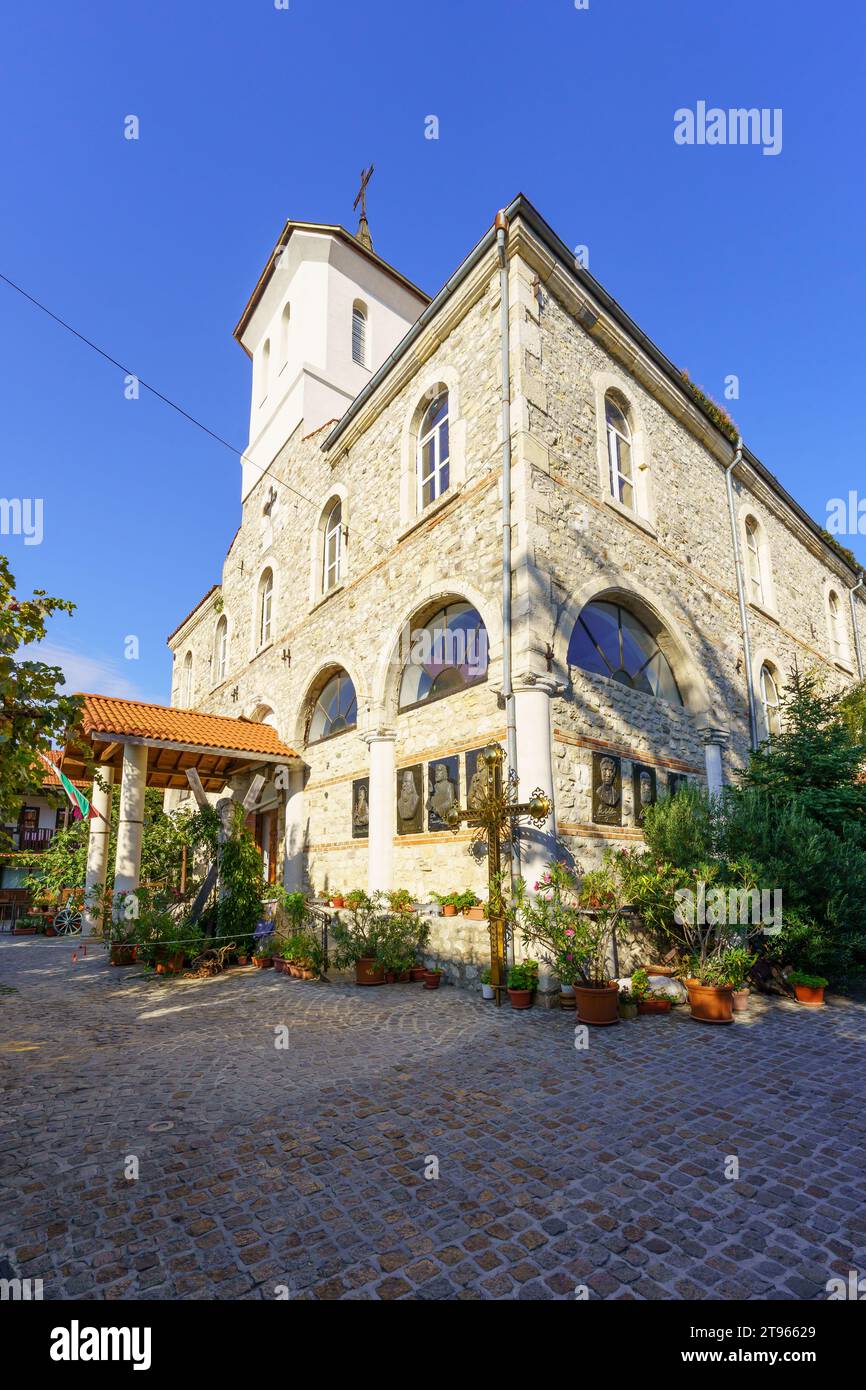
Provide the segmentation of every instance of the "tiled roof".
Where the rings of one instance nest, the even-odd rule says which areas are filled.
[[[35,765],[41,773],[43,787],[60,788],[62,784],[56,774],[49,772],[42,761],[38,760]],[[61,756],[61,750],[49,750],[47,756],[55,763],[59,763]],[[90,785],[87,781],[69,778],[75,786],[86,790]]]
[[[223,749],[239,753],[270,754],[277,758],[295,757],[293,751],[281,742],[276,730],[270,725],[243,719],[157,705],[95,694],[83,694],[83,729],[86,734],[107,733],[152,739],[165,742]]]

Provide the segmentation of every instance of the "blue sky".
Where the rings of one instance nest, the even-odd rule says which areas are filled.
[[[569,0],[440,0],[434,5],[375,0],[291,0],[287,12],[266,0],[35,5],[7,0],[0,14],[0,270],[238,447],[247,443],[249,365],[230,333],[286,216],[355,225],[352,206],[361,166],[376,162],[368,209],[377,251],[430,293],[440,287],[505,202],[523,190],[568,244],[589,246],[590,269],[672,359],[719,400],[729,373],[740,378],[740,399],[728,404],[749,445],[822,523],[829,498],[863,487],[861,431],[866,287],[861,264],[866,203],[863,102],[866,24],[858,6],[787,0],[592,0],[585,11]],[[60,653],[73,686],[164,701],[169,695],[168,633],[215,580],[239,518],[239,465],[230,453],[151,397],[125,401],[122,376],[0,283],[0,495],[44,498],[44,541],[28,547],[21,536],[0,536],[22,592],[35,585],[76,601],[77,613],[51,623],[49,654]],[[703,100],[710,106],[782,108],[783,150],[773,158],[754,146],[678,146],[673,112]],[[139,116],[140,140],[123,139],[124,117]],[[139,638],[139,660],[124,659],[124,638]],[[441,122],[438,141],[423,138],[429,114]],[[845,540],[866,562],[866,537]]]

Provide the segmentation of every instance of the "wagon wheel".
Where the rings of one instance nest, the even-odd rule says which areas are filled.
[[[81,913],[76,909],[68,906],[61,909],[54,918],[53,926],[58,935],[75,934],[80,932],[82,923]]]

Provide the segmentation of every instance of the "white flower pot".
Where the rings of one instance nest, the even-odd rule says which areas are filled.
[[[481,984],[481,990],[482,998],[485,1000],[493,1000],[495,997],[495,991],[491,984]]]

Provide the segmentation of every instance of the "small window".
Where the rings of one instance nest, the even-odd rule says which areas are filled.
[[[751,601],[763,606],[765,602],[765,590],[761,549],[761,544],[758,524],[754,517],[746,518],[745,529],[746,533],[748,590]]]
[[[313,743],[335,734],[343,732],[355,727],[357,723],[357,701],[353,682],[344,670],[329,679],[316,701],[311,716],[307,742]]]
[[[611,495],[626,507],[635,509],[632,446],[632,433],[624,411],[611,396],[607,395],[605,399],[605,412]]]
[[[434,399],[425,412],[419,430],[417,467],[418,487],[418,511],[423,510],[448,490],[450,479],[449,456],[449,393],[445,391]]]
[[[326,514],[324,527],[323,594],[327,592],[338,584],[341,577],[343,532],[342,521],[342,501],[337,499]]]
[[[258,644],[260,648],[270,643],[272,630],[273,578],[272,570],[267,569],[262,577],[259,587],[259,605]]]
[[[365,307],[357,302],[353,307],[352,320],[352,358],[355,363],[362,366],[367,366],[367,313]]]
[[[780,703],[777,680],[774,672],[767,663],[761,666],[760,679],[760,695],[764,718],[764,725],[767,737],[771,739],[778,736],[781,732],[781,724]]]
[[[283,309],[281,317],[280,350],[280,357],[281,365],[284,366],[288,358],[291,311],[291,307],[290,303],[286,303]]]
[[[831,590],[828,596],[828,608],[830,624],[831,647],[833,660],[845,663],[847,659],[847,646],[838,593]]]
[[[220,684],[224,681],[226,676],[228,643],[227,626],[227,621],[225,617],[221,617],[217,624],[215,640],[215,677],[214,684]]]

